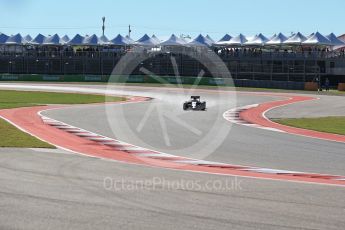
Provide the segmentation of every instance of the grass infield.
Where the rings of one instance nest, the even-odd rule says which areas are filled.
[[[20,91],[4,90],[0,90],[0,109],[9,109],[13,108],[35,106],[39,105],[54,104],[85,104],[94,103],[111,102],[122,101],[126,99],[119,97],[106,97],[102,95],[95,95],[71,93],[38,92],[34,91]],[[42,141],[18,129],[14,126],[10,124],[2,119],[0,119],[0,147],[11,147],[34,148],[53,148],[55,147]]]
[[[33,106],[37,105],[56,104],[80,104],[99,103],[107,101],[108,102],[114,102],[124,100],[123,98],[117,97],[106,97],[103,95],[78,94],[76,93],[63,93],[47,92],[25,91],[0,90],[0,109],[4,109],[13,108]]]
[[[2,119],[0,119],[0,147],[7,147],[28,148],[55,148],[55,147],[36,138],[24,132],[23,132],[7,122]]]
[[[324,117],[320,118],[311,118],[281,119],[275,119],[274,121],[281,124],[295,127],[300,128],[308,129],[323,132],[332,133],[336,134],[345,135],[345,117]]]

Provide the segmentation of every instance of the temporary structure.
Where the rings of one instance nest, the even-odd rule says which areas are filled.
[[[6,41],[5,44],[17,45],[21,45],[25,43],[25,41],[22,36],[18,33],[18,34],[10,36]]]
[[[110,41],[110,42],[112,45],[125,46],[130,45],[134,42],[130,40],[126,37],[124,37],[120,34],[118,34],[115,38]]]
[[[308,39],[315,35],[315,33],[312,33],[308,36],[305,37]]]
[[[135,44],[143,46],[155,46],[159,44],[160,43],[156,37],[149,37],[146,33],[144,36],[137,41],[136,40]]]
[[[188,45],[193,46],[211,46],[212,44],[212,42],[208,39],[202,35],[200,35],[202,34],[198,35],[195,39],[188,43]]]
[[[170,38],[167,40],[159,44],[162,46],[181,46],[186,45],[186,41],[183,39],[178,37],[173,34],[172,34]]]
[[[284,42],[284,44],[289,45],[301,45],[304,41],[308,40],[307,39],[304,35],[299,32],[293,35]]]
[[[284,34],[280,33],[279,34],[272,37],[266,44],[269,45],[281,45],[288,39]]]
[[[42,44],[45,45],[57,45],[61,44],[61,43],[60,39],[61,40],[58,34],[54,34],[54,35],[46,37],[43,42]]]
[[[126,35],[125,38],[131,43],[129,44],[134,44],[135,42],[132,38],[131,39],[129,35]]]
[[[337,39],[336,35],[333,33],[330,34],[325,37],[330,41],[332,46],[344,46],[345,44],[345,42],[344,42],[338,38]]]
[[[39,33],[36,37],[29,42],[31,44],[37,45],[41,45],[46,37],[43,35]]]
[[[205,38],[211,43],[211,45],[215,44],[215,41],[208,35],[207,34]]]
[[[82,45],[83,43],[84,37],[79,34],[76,34],[71,40],[66,43],[69,45]]]
[[[111,43],[108,38],[104,35],[100,36],[98,39],[98,43],[101,45],[110,45]]]
[[[232,37],[228,34],[227,34],[223,36],[219,41],[214,44],[218,45],[223,45],[225,43],[230,41]]]
[[[26,43],[29,43],[32,39],[32,38],[29,34],[23,37],[23,38]]]
[[[82,42],[83,45],[94,46],[100,45],[99,44],[99,40],[97,36],[97,35],[94,34],[90,36],[85,36]]]
[[[154,35],[153,34],[151,38],[158,44],[161,43],[161,40]]]
[[[318,32],[315,33],[315,34],[303,42],[301,43],[304,45],[308,45],[325,46],[329,46],[331,45],[331,41],[327,38]]]
[[[264,36],[264,35],[260,33],[260,34],[257,35],[253,38],[245,43],[247,45],[262,46],[266,44],[269,40],[269,39]]]
[[[7,40],[7,39],[10,37],[5,34],[1,33],[0,33],[0,44],[4,44]]]
[[[66,35],[64,35],[60,40],[61,43],[64,44],[68,43],[70,40],[70,38]]]
[[[345,42],[338,38],[332,33],[326,36],[325,36],[318,32],[317,33],[313,33],[307,37],[299,32],[288,37],[281,33],[275,34],[272,38],[268,39],[261,33],[251,38],[244,36],[243,34],[233,37],[228,34],[224,35],[217,43],[208,35],[204,36],[200,34],[193,40],[183,38],[173,34],[167,40],[162,41],[154,35],[151,37],[146,34],[137,41],[135,42],[128,36],[117,35],[114,39],[110,40],[105,36],[101,36],[99,37],[94,34],[93,35],[84,37],[79,34],[77,34],[71,39],[66,35],[60,38],[58,34],[46,37],[39,33],[33,40],[29,34],[23,37],[19,34],[8,36],[0,32],[0,44],[7,45],[21,45],[30,44],[38,46],[41,45],[55,45],[94,46],[111,45],[126,46],[131,45],[156,47],[160,45],[165,46],[179,46],[183,45],[200,47],[204,46],[209,47],[214,45],[219,46],[237,47],[240,46],[280,46],[284,45],[293,47],[302,45],[307,46],[331,46],[334,48],[341,46],[345,46]]]
[[[239,34],[238,36],[232,38],[228,41],[224,42],[223,45],[232,46],[241,46],[245,44],[248,40],[247,39],[243,34]]]

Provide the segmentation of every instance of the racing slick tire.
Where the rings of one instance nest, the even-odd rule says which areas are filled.
[[[186,101],[183,105],[183,110],[188,110],[188,103]]]

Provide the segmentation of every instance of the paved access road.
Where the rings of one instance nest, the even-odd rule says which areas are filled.
[[[343,229],[345,211],[344,188],[296,183],[229,177],[195,173],[190,173],[117,163],[60,152],[44,152],[32,150],[2,149],[0,153],[0,229],[78,229],[82,230],[93,229],[203,229],[321,229]],[[219,189],[207,189],[205,184],[215,182],[227,190]],[[111,178],[116,184],[112,190],[108,190],[110,185],[106,183],[104,188],[104,178]],[[231,183],[236,184],[237,179],[237,186],[231,187]],[[155,180],[154,186],[149,184]]]

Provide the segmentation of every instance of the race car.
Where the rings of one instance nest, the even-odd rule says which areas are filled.
[[[189,101],[184,102],[183,106],[183,110],[188,110],[205,111],[206,109],[206,103],[205,101],[203,102],[200,101],[200,96],[191,96],[191,100]]]

